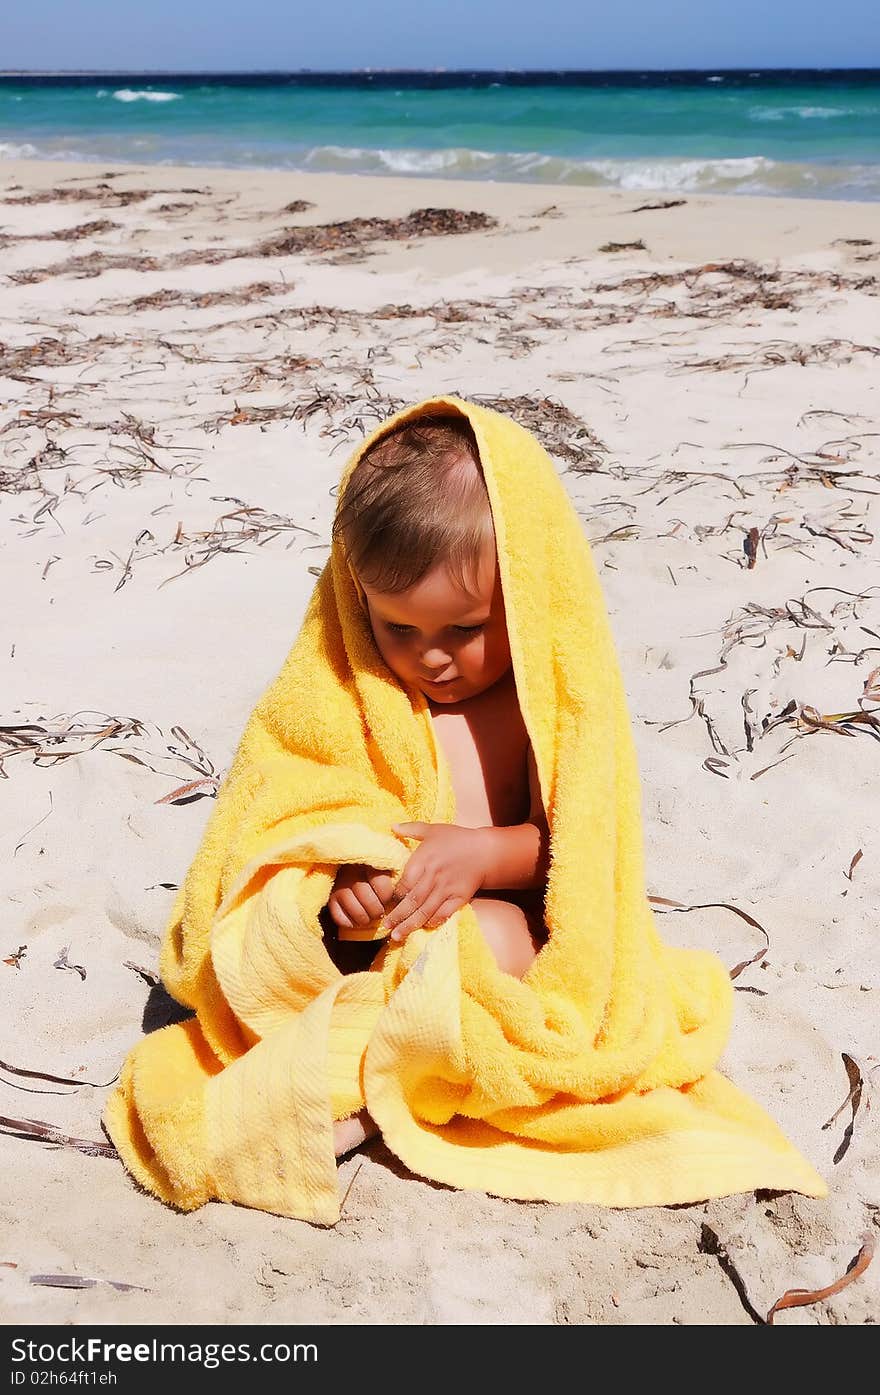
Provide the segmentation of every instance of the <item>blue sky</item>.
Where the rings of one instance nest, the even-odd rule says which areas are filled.
[[[323,4],[310,0],[62,0],[10,0],[0,34],[0,68],[162,70],[346,69],[372,67],[646,68],[880,66],[880,7],[877,0],[644,0],[438,0],[341,0]]]

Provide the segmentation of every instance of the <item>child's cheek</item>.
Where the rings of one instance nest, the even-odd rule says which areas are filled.
[[[398,677],[405,678],[407,674],[406,657],[401,644],[390,639],[383,634],[376,635],[374,631],[377,647],[383,659],[387,665]]]

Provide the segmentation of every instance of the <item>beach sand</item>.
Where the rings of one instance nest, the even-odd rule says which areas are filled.
[[[1,859],[4,910],[0,1052],[3,1176],[0,1300],[5,1323],[747,1324],[761,1321],[786,1289],[823,1289],[842,1277],[880,1223],[878,1004],[880,601],[878,522],[880,204],[716,197],[347,176],[13,162],[0,165],[0,501]],[[736,974],[736,1022],[720,1068],[757,1099],[830,1182],[827,1200],[767,1192],[637,1211],[506,1201],[413,1178],[378,1140],[342,1162],[343,1219],[328,1229],[225,1204],[180,1215],[138,1189],[116,1158],[41,1140],[24,1121],[43,1121],[65,1138],[102,1142],[103,1103],[129,1046],[175,1011],[155,983],[160,936],[250,712],[290,648],[328,551],[336,481],[354,443],[401,404],[448,391],[488,403],[521,419],[551,451],[595,552],[623,668],[642,775],[647,883],[665,939],[715,949]],[[830,1299],[780,1312],[780,1325],[876,1322],[880,1260]]]

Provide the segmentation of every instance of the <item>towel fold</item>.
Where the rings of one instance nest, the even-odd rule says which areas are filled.
[[[106,1111],[106,1126],[128,1169],[155,1196],[186,1211],[218,1198],[326,1225],[341,1215],[332,1124],[367,1106],[390,1149],[415,1173],[446,1184],[518,1199],[589,1202],[620,1207],[689,1202],[762,1187],[825,1196],[827,1185],[760,1107],[714,1069],[729,1032],[734,999],[729,975],[714,953],[667,947],[657,932],[644,884],[639,777],[622,680],[598,577],[579,519],[549,457],[531,434],[503,415],[456,397],[438,397],[405,409],[378,427],[349,458],[340,483],[339,499],[361,454],[389,429],[433,411],[462,413],[475,432],[491,506],[516,688],[534,754],[551,835],[545,912],[549,938],[522,980],[500,971],[468,904],[434,930],[416,929],[402,945],[389,941],[382,919],[347,937],[385,940],[369,970],[342,976],[326,953],[320,919],[340,864],[357,863],[400,873],[414,844],[390,831],[398,821],[456,822],[450,772],[422,692],[402,685],[379,655],[353,572],[335,542],[288,658],[253,711],[170,919],[159,960],[163,984],[196,1015],[146,1037],[131,1051]]]

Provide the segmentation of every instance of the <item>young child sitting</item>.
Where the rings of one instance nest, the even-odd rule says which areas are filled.
[[[543,917],[549,834],[534,758],[519,707],[510,654],[490,506],[473,431],[462,416],[435,414],[395,429],[364,454],[352,476],[334,524],[334,538],[341,540],[380,655],[401,683],[419,689],[427,699],[436,735],[448,761],[456,803],[456,824],[395,824],[393,830],[420,840],[399,879],[363,864],[341,866],[323,920],[328,951],[341,972],[363,971],[378,946],[336,939],[335,930],[365,925],[381,916],[397,943],[418,927],[435,928],[468,901],[501,969],[521,979],[548,937]],[[337,1156],[349,1150],[377,1131],[366,1110],[334,1126]]]
[[[759,1105],[716,1070],[733,1015],[731,974],[716,953],[667,945],[658,933],[645,887],[638,764],[623,680],[599,579],[582,527],[551,458],[533,435],[504,414],[461,398],[440,396],[404,409],[355,449],[340,480],[332,546],[292,648],[252,712],[167,925],[160,957],[162,982],[195,1015],[144,1037],[129,1053],[104,1113],[112,1141],[137,1180],[169,1204],[191,1211],[215,1198],[321,1224],[336,1224],[342,1208],[336,1159],[376,1131],[411,1172],[447,1185],[518,1199],[634,1206],[684,1203],[762,1188],[824,1196],[828,1185]]]

